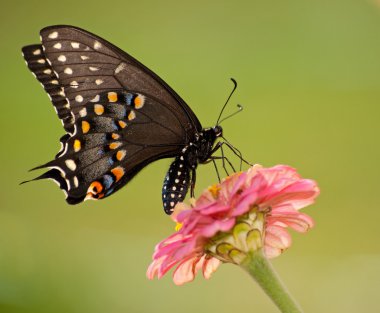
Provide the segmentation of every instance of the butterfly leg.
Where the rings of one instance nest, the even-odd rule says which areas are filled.
[[[208,163],[212,161],[214,164],[215,169],[216,167],[217,175],[220,182],[220,179],[219,172],[217,169],[215,160],[222,160],[222,166],[227,176],[229,176],[229,173],[227,169],[226,162],[227,162],[233,171],[236,172],[235,168],[234,167],[230,161],[224,154],[223,145],[227,143],[223,142],[218,142],[215,146],[211,151],[209,155],[210,155],[208,160],[205,162],[203,163]],[[220,150],[221,154],[221,156],[213,156],[217,150]]]
[[[223,143],[240,159],[240,171],[242,168],[242,164],[243,162],[250,166],[254,165],[252,164],[246,160],[242,157],[242,154],[239,149],[238,149],[234,146],[228,141],[227,141],[225,137],[221,137],[225,140],[224,141]]]
[[[194,193],[195,188],[196,178],[196,170],[194,169],[192,169],[191,174],[191,178],[190,191],[190,195],[193,199],[195,196],[195,191]]]
[[[227,161],[227,162],[230,166],[233,171],[233,172],[237,172],[236,171],[234,167],[230,161],[224,154],[223,145],[225,143],[222,143],[222,145],[220,147],[221,152],[223,161],[224,163],[224,160]],[[225,167],[225,164],[224,165]]]
[[[220,176],[216,163],[214,158],[210,159],[212,160],[214,167],[218,178],[219,184],[221,181]]]

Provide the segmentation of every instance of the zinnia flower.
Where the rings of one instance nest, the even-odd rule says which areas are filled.
[[[173,214],[173,219],[182,226],[178,231],[158,244],[155,249],[153,260],[147,272],[147,277],[152,280],[156,275],[159,279],[172,268],[176,267],[173,274],[174,283],[180,285],[193,280],[198,270],[202,270],[204,276],[207,280],[222,261],[242,265],[254,254],[260,253],[265,258],[273,258],[279,255],[291,245],[291,238],[287,230],[288,227],[298,232],[305,232],[315,225],[313,221],[308,215],[299,212],[300,209],[313,203],[319,192],[316,181],[301,178],[293,168],[284,165],[280,165],[268,168],[256,165],[245,172],[236,173],[228,177],[220,183],[212,186],[205,190],[197,200],[193,200],[191,207],[181,203],[177,205]]]

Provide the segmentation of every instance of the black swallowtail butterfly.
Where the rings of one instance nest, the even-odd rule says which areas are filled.
[[[136,175],[140,170],[153,161],[163,158],[175,157],[164,180],[162,196],[165,213],[170,214],[177,202],[183,200],[190,185],[192,194],[195,182],[195,171],[198,164],[214,161],[213,154],[223,143],[216,143],[216,139],[222,136],[222,129],[219,125],[204,129],[194,113],[179,95],[154,73],[131,56],[102,38],[76,27],[59,25],[41,29],[41,44],[25,46],[22,51],[28,67],[40,82],[47,93],[67,133],[60,140],[62,147],[55,159],[34,169],[49,168],[46,172],[33,180],[53,179],[65,193],[68,204],[76,204],[86,199],[100,199],[110,195],[122,187]]]

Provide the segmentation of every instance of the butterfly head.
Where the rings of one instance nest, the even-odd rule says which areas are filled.
[[[217,126],[213,127],[213,130],[216,138],[218,137],[222,137],[223,135],[223,130],[221,126],[219,125],[215,125]]]

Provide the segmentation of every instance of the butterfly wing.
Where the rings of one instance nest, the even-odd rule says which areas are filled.
[[[59,117],[68,133],[61,138],[62,148],[54,160],[40,167],[47,167],[51,169],[35,179],[51,178],[56,181],[65,192],[69,203],[77,203],[86,198],[101,198],[109,195],[124,185],[139,171],[149,163],[160,158],[175,156],[189,142],[201,128],[199,121],[191,110],[185,103],[170,87],[151,71],[127,54],[103,39],[83,30],[69,26],[53,26],[41,30],[42,45],[24,46],[23,53],[28,66],[42,84],[51,98]]]

